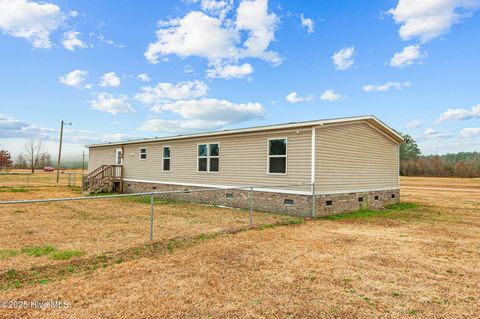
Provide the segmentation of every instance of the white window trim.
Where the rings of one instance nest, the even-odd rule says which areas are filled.
[[[277,137],[273,138],[269,138],[267,141],[267,174],[270,175],[275,175],[284,176],[288,174],[288,138],[286,137]],[[269,152],[270,141],[273,140],[281,140],[279,139],[284,139],[286,143],[286,154],[284,155],[270,155]],[[285,166],[285,173],[271,173],[270,170],[270,158],[272,157],[285,157],[286,161]]]
[[[171,146],[163,146],[162,149],[162,172],[166,172],[167,173],[171,172],[172,168],[172,163]],[[169,159],[170,161],[170,165],[169,170],[165,170],[164,167],[164,159]],[[170,156],[167,158],[164,157],[164,150],[165,148],[169,148],[170,150]]]
[[[147,161],[148,156],[148,154],[147,156],[148,152],[147,147],[140,147],[139,150],[139,160],[145,161],[146,159]],[[145,151],[145,155],[146,157],[142,159],[141,154],[142,156],[142,154],[141,150],[144,149]]]
[[[123,152],[122,148],[116,148],[115,151],[115,165],[123,165]],[[118,152],[120,151],[122,155],[121,158],[121,164],[118,164]]]
[[[196,147],[197,161],[197,173],[207,173],[218,174],[220,171],[220,161],[221,147],[221,143],[219,142],[207,142],[203,143],[198,143]],[[210,171],[210,158],[218,158],[218,171]],[[218,156],[210,156],[210,145],[212,144],[218,144],[219,154]],[[199,171],[199,159],[202,158],[206,158],[207,160],[207,170],[205,171]],[[199,156],[198,154],[198,150],[200,145],[206,145],[207,147],[207,156]]]
[[[213,142],[208,144],[208,152],[207,169],[209,173],[211,173],[218,174],[220,171],[220,157],[221,147],[220,142]],[[210,159],[212,158],[218,158],[218,170],[216,171],[210,171]],[[218,146],[218,156],[210,156],[210,145],[212,144],[217,144]]]

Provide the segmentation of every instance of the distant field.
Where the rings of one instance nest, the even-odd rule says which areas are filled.
[[[81,186],[81,170],[64,170],[60,171],[59,180],[57,184],[56,177],[56,171],[52,172],[43,172],[43,170],[37,170],[32,175],[30,170],[25,170],[15,169],[7,173],[5,172],[0,172],[0,187],[25,187],[52,186],[63,186],[68,185],[68,174],[75,174],[75,181],[78,186]],[[71,177],[71,182],[73,182],[73,177]]]
[[[480,190],[480,178],[446,178],[424,177],[409,177],[401,176],[401,186],[426,187],[436,187],[455,188],[472,189],[476,189]]]
[[[159,318],[227,318],[236,317],[261,318],[476,318],[480,312],[480,237],[480,193],[471,192],[406,189],[400,193],[403,204],[384,211],[347,214],[335,219],[308,220],[304,223],[281,215],[255,213],[264,226],[253,230],[243,228],[248,214],[225,209],[195,205],[159,204],[153,244],[146,243],[148,223],[148,205],[141,201],[111,200],[86,204],[81,202],[0,208],[0,249],[2,300],[65,300],[71,306],[67,309],[0,309],[0,317],[19,318],[62,317],[88,318],[95,317],[121,318],[130,317]],[[402,184],[415,187],[480,188],[480,180],[469,179],[402,178]],[[26,192],[0,192],[0,199],[64,196],[78,196],[78,191],[63,187],[40,187]]]

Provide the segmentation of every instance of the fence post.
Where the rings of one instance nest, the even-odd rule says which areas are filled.
[[[28,190],[29,186],[30,175],[27,175],[27,188]]]
[[[154,240],[153,239],[153,231],[154,213],[154,196],[153,192],[150,196],[150,241]]]
[[[316,204],[315,187],[315,183],[312,183],[312,218],[315,218],[316,216]]]
[[[250,211],[249,222],[251,228],[253,225],[253,197],[252,199],[253,191],[253,187],[250,188],[249,197]]]

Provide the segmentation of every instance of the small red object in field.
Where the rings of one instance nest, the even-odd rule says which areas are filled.
[[[45,167],[44,167],[43,171],[46,172],[53,172],[54,170],[54,168],[52,167],[47,167],[49,166]]]

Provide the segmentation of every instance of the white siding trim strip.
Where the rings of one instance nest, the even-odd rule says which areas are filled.
[[[237,188],[247,190],[252,186],[238,185],[229,185],[208,184],[186,183],[172,182],[168,182],[149,180],[128,179],[124,179],[125,182],[137,182],[157,184],[176,185],[181,186],[204,187],[209,188],[232,189]],[[301,191],[280,189],[272,188],[273,186],[267,187],[257,186],[253,186],[253,191],[259,191],[266,192],[287,194],[306,195],[312,195],[311,191]],[[306,187],[310,185],[308,184],[304,185],[297,185]]]
[[[312,126],[311,139],[311,182],[313,185],[316,181],[315,179],[316,167],[316,126]]]
[[[238,185],[234,185],[226,186],[228,185],[208,184],[186,183],[170,182],[166,182],[150,180],[124,179],[125,182],[136,182],[158,184],[185,186],[199,187],[214,188],[227,189],[240,188],[246,190],[250,189],[250,186]],[[312,195],[312,191],[302,191],[290,190],[271,188],[272,186],[267,188],[259,186],[254,186],[252,191],[258,191],[276,193],[286,194],[305,195]],[[391,188],[380,188],[378,189],[362,189],[346,190],[327,192],[316,192],[315,195],[345,194],[350,193],[371,192],[382,191],[395,190]]]

